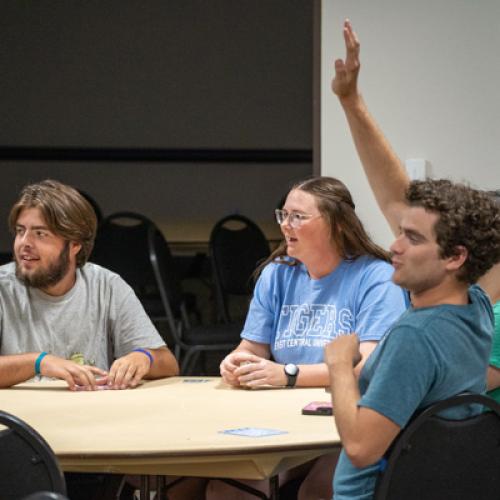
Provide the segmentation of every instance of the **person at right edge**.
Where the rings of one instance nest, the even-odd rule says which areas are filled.
[[[490,356],[489,365],[487,375],[487,381],[488,395],[500,403],[500,301],[497,296],[497,302],[493,305],[495,330],[493,337],[493,344]],[[497,203],[497,206],[500,206],[500,191],[497,190],[489,193]],[[498,277],[494,273],[490,273],[491,286],[495,286],[494,280],[496,279],[498,284]]]
[[[367,500],[373,497],[377,477],[384,454],[415,411],[464,391],[480,393],[486,391],[486,376],[493,332],[493,313],[491,303],[498,300],[500,293],[500,209],[488,194],[448,180],[410,181],[402,165],[371,116],[357,87],[359,68],[359,43],[350,23],[346,20],[343,31],[347,50],[346,60],[336,60],[332,87],[345,113],[362,164],[379,206],[397,238],[392,245],[393,282],[410,291],[411,306],[389,330],[368,359],[358,379],[353,368],[360,355],[357,336],[351,334],[338,337],[325,346],[325,361],[329,370],[335,421],[343,447],[334,475],[334,500]],[[455,419],[465,418],[481,410],[474,406],[450,409],[446,416]]]

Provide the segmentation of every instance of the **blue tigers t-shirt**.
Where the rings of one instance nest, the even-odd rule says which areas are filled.
[[[407,308],[407,294],[390,280],[394,269],[388,263],[370,256],[362,256],[352,261],[344,260],[328,275],[320,279],[311,279],[304,265],[299,263],[295,266],[274,262],[265,267],[257,283],[241,337],[247,340],[269,344],[274,358],[278,363],[313,364],[323,362],[323,346],[339,335],[355,332],[361,341],[378,341]]]

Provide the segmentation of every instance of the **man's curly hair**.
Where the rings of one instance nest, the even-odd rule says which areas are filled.
[[[412,181],[406,192],[406,198],[410,206],[417,206],[440,215],[434,227],[437,242],[441,250],[440,255],[444,258],[457,254],[457,246],[464,246],[468,252],[468,256],[464,264],[457,274],[457,279],[468,284],[474,283],[494,265],[500,260],[500,205],[486,192],[473,189],[465,185],[442,179],[439,180]]]

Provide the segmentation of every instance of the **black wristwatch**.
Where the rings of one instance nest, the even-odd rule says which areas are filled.
[[[297,377],[299,373],[299,368],[296,364],[289,363],[284,366],[284,371],[287,378],[287,382],[286,386],[289,387],[294,387],[296,384]]]

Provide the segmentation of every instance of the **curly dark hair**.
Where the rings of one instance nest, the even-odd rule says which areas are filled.
[[[441,258],[449,257],[457,254],[457,247],[461,246],[467,248],[468,256],[463,266],[457,274],[457,279],[468,284],[474,283],[494,265],[500,260],[500,207],[487,192],[477,190],[463,184],[455,183],[445,179],[438,180],[412,181],[406,192],[406,198],[410,206],[417,206],[440,215],[434,227],[437,242],[440,248]]]

